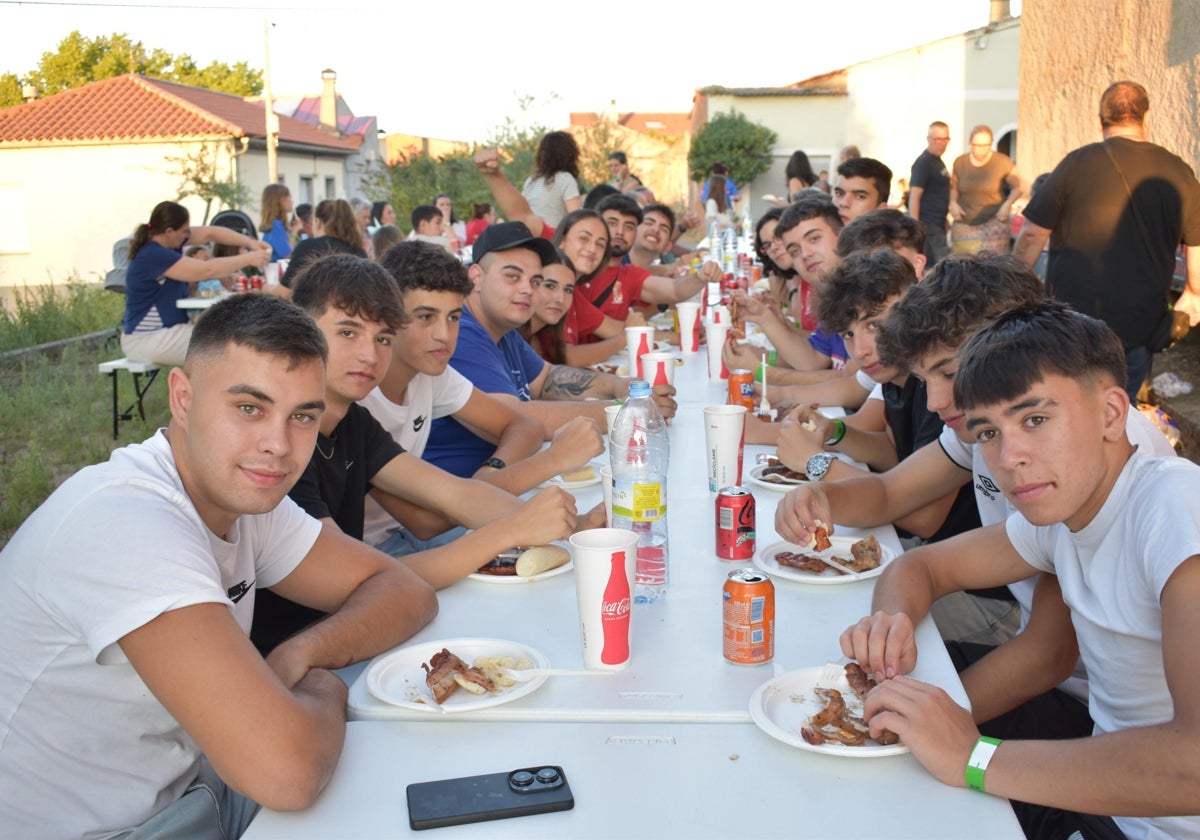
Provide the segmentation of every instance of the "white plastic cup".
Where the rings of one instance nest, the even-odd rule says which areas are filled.
[[[693,355],[698,353],[700,348],[698,325],[699,319],[700,303],[695,301],[686,301],[675,304],[678,316],[680,344],[681,352],[685,355]]]
[[[281,273],[279,262],[271,262],[266,265],[264,271],[265,286],[275,286],[279,285],[279,280]]]
[[[625,529],[602,528],[578,532],[570,537],[579,612],[584,667],[589,669],[620,670],[628,667],[631,657],[631,643],[632,607],[635,583],[637,534]]]
[[[728,333],[728,324],[714,323],[706,326],[706,334],[709,378],[709,382],[718,382],[728,379],[729,374],[723,359],[722,352]]]
[[[641,358],[642,376],[652,387],[661,384],[674,385],[676,357],[673,352],[663,351],[655,351],[648,353],[644,353]]]
[[[721,405],[704,407],[705,434],[709,492],[715,494],[726,487],[740,485],[742,481],[745,436],[746,408],[741,405]]]
[[[600,468],[601,486],[606,517],[606,525],[612,528],[613,518],[613,478],[611,466],[607,465]]]
[[[619,404],[605,406],[606,431],[607,437],[611,439],[612,432],[617,414],[622,406]]]
[[[654,326],[645,326],[643,327],[626,327],[625,331],[628,357],[629,361],[629,376],[636,378],[644,378],[641,366],[641,355],[653,351],[655,330]]]
[[[284,258],[277,261],[276,265],[278,266],[278,276],[281,282],[282,277],[285,275],[290,264],[290,258]]]
[[[723,304],[711,307],[710,312],[711,318],[709,323],[716,324],[723,324],[728,328],[731,324],[731,316],[729,308]]]

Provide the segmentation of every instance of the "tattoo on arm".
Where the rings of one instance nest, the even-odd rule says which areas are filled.
[[[606,376],[597,372],[564,365],[554,365],[548,373],[542,391],[542,398],[550,400],[574,400],[596,395],[598,380]]]

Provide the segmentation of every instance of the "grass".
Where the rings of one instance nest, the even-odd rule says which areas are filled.
[[[58,353],[29,353],[0,362],[0,435],[0,547],[6,542],[29,514],[64,480],[84,466],[105,460],[113,448],[144,439],[168,419],[165,384],[156,381],[145,399],[147,419],[122,423],[119,441],[111,437],[111,379],[97,373],[97,363],[123,355],[113,333],[115,338],[105,343],[69,343]],[[45,288],[18,295],[14,311],[0,310],[0,350],[29,346],[115,327],[123,310],[123,298],[96,285],[70,283],[63,287]],[[122,410],[131,401],[133,392],[130,377],[121,372]]]

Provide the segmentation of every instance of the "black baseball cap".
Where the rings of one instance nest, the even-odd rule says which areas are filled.
[[[543,265],[558,263],[556,249],[549,240],[533,235],[528,227],[522,222],[505,222],[488,226],[475,241],[472,248],[472,261],[478,264],[487,253],[523,248],[533,251],[538,255]]]

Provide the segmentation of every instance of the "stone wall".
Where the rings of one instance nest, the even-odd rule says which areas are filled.
[[[1024,0],[1021,19],[1021,42],[1018,152],[1022,171],[1030,177],[1049,171],[1072,149],[1100,139],[1098,104],[1102,91],[1115,80],[1132,79],[1148,87],[1152,107],[1147,122],[1152,141],[1176,153],[1195,167],[1200,160],[1200,138],[1196,118],[1200,92],[1200,3],[1188,0],[1047,0]]]

